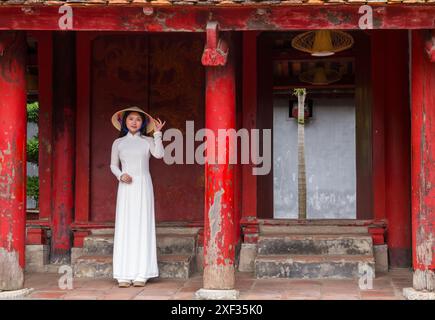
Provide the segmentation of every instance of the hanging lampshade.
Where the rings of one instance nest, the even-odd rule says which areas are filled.
[[[312,69],[300,74],[299,79],[299,80],[303,82],[308,83],[315,85],[327,85],[338,81],[341,79],[340,74],[336,71],[332,69],[327,69],[322,66],[317,66],[316,68]]]
[[[311,31],[300,34],[294,37],[292,41],[292,47],[298,50],[309,53],[314,56],[329,56],[341,51],[348,49],[353,45],[354,41],[352,36],[345,32],[336,30],[319,30],[317,31]]]

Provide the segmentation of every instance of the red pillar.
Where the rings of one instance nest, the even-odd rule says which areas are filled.
[[[414,289],[421,290],[435,291],[435,159],[435,62],[431,62],[425,50],[426,39],[432,39],[427,31],[412,31],[412,60],[411,71],[412,95],[411,99],[412,161],[412,232],[413,266],[414,270],[413,285]],[[432,47],[432,52],[435,52],[435,47]]]
[[[54,134],[53,173],[53,206],[52,229],[51,254],[50,258],[52,263],[68,263],[70,260],[71,238],[71,225],[73,217],[73,207],[74,199],[73,195],[74,185],[74,135],[75,79],[75,56],[74,33],[70,32],[54,32],[53,35],[53,68],[54,72],[53,77]]]
[[[204,237],[204,289],[234,289],[235,279],[235,233],[234,224],[235,212],[234,203],[235,181],[235,165],[227,163],[217,164],[218,148],[223,146],[218,143],[218,129],[235,129],[236,117],[235,75],[233,55],[231,51],[232,46],[228,45],[230,52],[226,64],[218,66],[210,66],[203,58],[203,62],[206,66],[206,114],[205,118],[206,128],[214,133],[207,138],[206,145],[208,151],[213,144],[215,148],[215,164],[211,164],[207,158],[205,164],[205,214]],[[224,145],[227,161],[230,144],[235,142],[229,138]]]
[[[385,72],[386,76],[385,89],[385,172],[386,202],[385,206],[388,223],[387,232],[387,240],[390,264],[394,267],[409,267],[411,263],[411,225],[410,152],[410,117],[409,94],[409,78],[408,34],[408,30],[386,30],[385,35]]]
[[[384,30],[373,30],[371,37],[371,49],[372,61],[371,65],[373,101],[372,123],[373,123],[372,133],[373,145],[373,204],[374,218],[380,220],[386,218],[386,206],[385,169],[385,117],[389,115],[385,115],[385,87],[388,83],[385,70],[386,59],[385,46],[385,35]]]
[[[257,115],[257,39],[258,31],[247,31],[243,33],[243,79],[242,83],[243,87],[243,123],[242,127],[250,131],[257,128],[257,123],[256,119]],[[243,172],[242,179],[242,216],[241,223],[244,229],[244,243],[256,243],[258,236],[257,213],[257,176],[253,175],[252,171],[255,165],[251,164],[245,164],[242,168]]]
[[[397,267],[409,267],[411,263],[411,211],[410,188],[410,118],[409,95],[409,81],[408,30],[377,30],[372,32],[372,74],[374,110],[373,115],[373,190],[375,219],[388,219],[387,240],[390,266]]]
[[[0,31],[0,144],[0,290],[16,290],[22,288],[24,279],[23,274],[25,263],[25,226],[26,204],[26,94],[25,65],[26,45],[24,32]]]

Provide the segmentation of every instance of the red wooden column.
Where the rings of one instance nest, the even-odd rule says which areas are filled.
[[[409,267],[411,263],[411,184],[410,169],[411,162],[410,153],[410,117],[409,94],[409,77],[408,30],[385,30],[385,47],[386,57],[385,72],[387,76],[385,90],[386,103],[385,108],[385,157],[386,217],[388,221],[387,238],[390,266],[397,267]]]
[[[250,130],[258,128],[256,119],[257,115],[257,39],[258,31],[245,31],[243,35],[243,86],[242,90],[243,94],[243,128]],[[243,228],[244,243],[256,243],[258,236],[257,209],[257,176],[252,173],[252,169],[256,166],[252,164],[242,165],[243,174],[242,177],[243,181],[242,196],[242,216],[241,223]]]
[[[227,160],[224,164],[218,164],[218,148],[225,148],[226,159],[228,160],[230,144],[234,143],[231,139],[222,144],[218,140],[218,129],[235,129],[236,119],[235,75],[233,54],[228,56],[228,44],[231,44],[230,35],[225,40],[219,39],[216,23],[210,22],[207,27],[207,42],[201,62],[206,66],[206,114],[205,118],[206,128],[213,133],[208,136],[206,141],[207,157],[205,163],[205,208],[204,241],[204,263],[203,288],[197,292],[197,297],[211,300],[216,289],[226,298],[235,298],[238,293],[234,290],[235,280],[235,235],[234,222],[235,214],[234,203],[235,181],[235,165],[229,164]],[[211,156],[209,150],[214,146],[215,151],[214,164],[210,160]],[[229,45],[230,51],[233,46]]]
[[[23,272],[25,264],[25,227],[26,205],[26,94],[25,65],[26,45],[24,32],[8,31],[0,31],[0,38],[0,163],[0,290],[16,290],[22,288],[24,279]]]
[[[373,143],[373,218],[380,220],[386,218],[385,207],[386,188],[385,187],[385,171],[386,167],[385,162],[385,117],[389,115],[385,115],[385,86],[389,84],[386,79],[385,64],[386,66],[385,39],[385,30],[373,30],[371,36],[371,77],[373,97],[373,114],[372,112],[373,121],[372,135]]]
[[[75,34],[71,32],[53,32],[53,81],[54,131],[53,176],[53,206],[52,229],[51,256],[50,258],[52,263],[65,263],[70,261],[71,237],[71,225],[73,217],[74,192],[74,162],[75,154],[74,149],[75,90]]]
[[[435,160],[435,35],[425,31],[412,31],[412,49],[411,70],[412,94],[411,98],[412,156],[412,232],[413,266],[414,270],[413,283],[414,290],[426,290],[433,293],[435,289]]]
[[[408,30],[377,30],[373,35],[374,40],[372,49],[374,94],[375,111],[374,119],[379,117],[383,124],[375,123],[379,129],[376,133],[378,137],[374,136],[374,143],[382,143],[374,147],[374,159],[379,162],[373,164],[376,182],[374,196],[376,200],[374,206],[376,218],[383,218],[379,209],[385,210],[385,216],[388,220],[387,237],[390,267],[409,267],[411,263],[411,224],[410,169],[410,118],[409,95],[409,79]],[[381,136],[384,141],[379,141]]]

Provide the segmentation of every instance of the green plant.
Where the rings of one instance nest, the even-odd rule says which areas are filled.
[[[38,163],[39,149],[39,141],[37,137],[35,137],[37,136],[33,137],[27,141],[27,161],[37,164]]]
[[[27,121],[30,122],[34,123],[38,123],[39,117],[39,104],[36,100],[36,102],[30,103],[27,104]]]
[[[39,195],[39,177],[35,176],[28,176],[27,179],[27,185],[26,187],[27,191],[27,195],[35,200],[37,204],[36,207],[38,207]]]

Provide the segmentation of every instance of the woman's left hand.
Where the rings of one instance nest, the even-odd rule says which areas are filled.
[[[166,122],[165,120],[162,124],[162,122],[158,117],[156,121],[156,119],[154,119],[155,127],[156,127],[155,131],[161,131],[161,130],[165,124]]]

